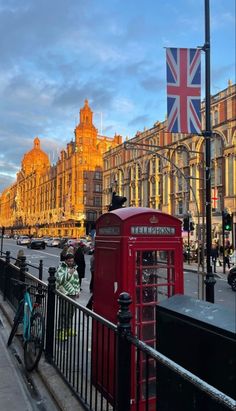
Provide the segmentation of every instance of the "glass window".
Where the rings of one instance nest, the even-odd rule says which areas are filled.
[[[97,179],[101,179],[102,177],[102,173],[100,171],[96,171],[94,174],[94,178]]]
[[[101,184],[95,184],[95,192],[101,192],[102,191],[102,187]]]
[[[101,206],[102,202],[102,198],[100,197],[94,197],[94,206],[99,207]]]
[[[230,196],[234,195],[234,186],[235,176],[234,167],[234,163],[236,160],[235,161],[232,155],[228,157],[228,195]]]

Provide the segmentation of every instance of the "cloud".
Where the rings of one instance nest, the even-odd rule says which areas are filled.
[[[12,184],[15,180],[15,178],[9,175],[2,174],[0,171],[0,193],[3,192],[4,189]]]
[[[146,125],[149,119],[149,116],[147,115],[141,115],[139,116],[138,116],[132,119],[128,124],[130,126],[138,126],[142,125],[142,128],[145,123]]]

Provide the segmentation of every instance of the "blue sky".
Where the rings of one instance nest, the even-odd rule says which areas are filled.
[[[73,131],[79,120],[79,111],[87,97],[94,114],[94,125],[105,135],[113,137],[115,133],[130,137],[134,136],[138,130],[151,127],[157,120],[163,121],[166,114],[166,90],[165,47],[187,47],[192,48],[204,45],[204,0],[68,0],[0,0],[0,51],[1,55],[0,78],[0,191],[15,180],[16,173],[20,168],[23,155],[33,147],[33,137],[38,136],[41,140],[41,146],[55,161],[57,152],[74,138]],[[214,94],[227,87],[228,78],[235,82],[235,0],[211,0],[211,92]],[[204,53],[202,59],[203,66],[202,75],[204,82]]]

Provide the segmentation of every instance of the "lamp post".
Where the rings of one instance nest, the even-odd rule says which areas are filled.
[[[203,51],[205,52],[205,132],[203,133],[205,140],[205,151],[206,171],[205,175],[206,193],[206,267],[207,269],[205,282],[206,286],[206,301],[214,303],[214,286],[216,282],[214,275],[212,271],[211,260],[211,250],[212,238],[211,231],[212,227],[211,214],[211,145],[212,131],[211,127],[210,106],[211,101],[210,90],[210,15],[209,0],[205,0],[205,43],[203,47]]]

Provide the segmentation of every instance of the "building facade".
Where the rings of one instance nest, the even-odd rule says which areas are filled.
[[[205,142],[203,136],[193,135],[170,134],[166,132],[166,122],[156,122],[152,128],[139,132],[131,139],[105,153],[104,158],[103,189],[104,212],[111,201],[111,191],[116,191],[118,195],[127,196],[127,206],[142,206],[154,208],[173,215],[181,219],[187,214],[191,215],[196,229],[191,234],[191,239],[202,239],[204,235],[205,189],[204,185],[205,171]],[[211,144],[212,223],[212,237],[221,239],[222,231],[222,210],[227,210],[234,215],[234,233],[226,233],[229,237],[233,234],[235,240],[236,200],[236,86],[229,81],[228,87],[212,97],[211,102],[211,117],[213,134]],[[204,114],[204,100],[202,106],[202,129],[204,130],[205,121]]]
[[[16,182],[2,192],[0,199],[0,226],[6,227],[7,232],[12,233],[39,235],[68,236],[78,237],[90,232],[96,220],[102,211],[102,190],[103,154],[109,149],[121,144],[122,140],[121,136],[107,137],[98,135],[98,131],[93,124],[93,113],[90,108],[87,99],[85,105],[80,111],[80,121],[75,130],[75,139],[67,144],[66,149],[61,151],[60,156],[55,165],[51,165],[48,156],[41,148],[39,138],[35,137],[33,149],[26,153],[22,159],[21,168],[17,175]]]

